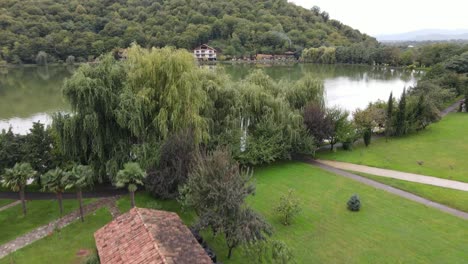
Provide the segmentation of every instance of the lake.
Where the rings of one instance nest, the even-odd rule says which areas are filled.
[[[398,69],[352,65],[328,65],[306,64],[276,65],[248,64],[219,64],[213,67],[224,67],[226,72],[235,80],[242,79],[254,69],[262,69],[275,80],[285,79],[290,80],[296,80],[307,74],[324,80],[327,106],[339,106],[350,111],[360,108],[364,108],[370,102],[378,100],[387,100],[391,91],[395,96],[399,96],[405,87],[413,86],[423,73]],[[11,127],[15,133],[26,134],[33,122],[39,122],[50,125],[51,119],[51,114],[58,111],[69,111],[69,106],[62,96],[61,89],[64,80],[73,74],[75,67],[53,66],[47,67],[32,67],[0,68],[0,130]]]

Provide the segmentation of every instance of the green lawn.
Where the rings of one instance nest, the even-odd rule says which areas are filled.
[[[16,200],[4,199],[0,199],[0,207],[2,207],[11,203],[15,201]]]
[[[466,247],[468,243],[468,221],[466,221],[396,196],[326,172],[305,164],[290,162],[257,169],[255,175],[257,194],[248,201],[258,212],[262,213],[274,227],[276,233],[274,238],[285,241],[294,252],[299,263],[465,263],[468,258]],[[285,227],[273,211],[274,206],[282,194],[287,192],[288,188],[293,188],[302,201],[303,211],[291,226]],[[235,250],[232,261],[226,260],[227,251],[222,237],[214,238],[208,232],[204,236],[223,263],[249,263],[244,259],[240,250]],[[180,207],[173,201],[154,203],[150,195],[140,194],[137,197],[137,206],[143,207],[148,205],[180,213]],[[358,213],[349,212],[346,208],[346,202],[353,193],[359,193],[363,204],[362,211]],[[194,218],[193,213],[184,213],[180,216],[187,223],[191,223]],[[124,210],[130,208],[128,198],[123,198],[119,203],[119,207]]]
[[[28,212],[26,216],[23,216],[21,204],[5,210],[0,212],[0,244],[7,242],[36,228],[46,224],[60,217],[58,202],[55,200],[35,200],[33,201],[27,201],[27,206]],[[75,199],[63,201],[64,215],[69,213],[78,208],[78,203]],[[89,202],[89,199],[85,199],[85,202]]]
[[[374,141],[367,149],[363,144],[357,145],[353,151],[344,151],[340,150],[336,152],[325,151],[317,153],[317,157],[321,159],[327,159],[348,162],[420,174],[461,181],[468,182],[468,163],[466,160],[468,153],[468,140],[466,140],[466,136],[468,129],[468,114],[464,113],[451,113],[439,122],[430,126],[424,131],[401,138],[392,138],[388,142],[383,138]],[[420,166],[418,162],[424,162]]]
[[[9,255],[0,260],[0,264],[24,264],[62,263],[66,264],[75,263],[77,264],[82,263],[84,257],[77,254],[80,250],[91,252],[95,251],[95,243],[93,233],[102,226],[111,221],[111,216],[107,209],[101,208],[93,214],[87,216],[84,223],[77,221],[71,224],[60,231],[55,233],[32,244]]]
[[[405,181],[391,178],[383,177],[361,173],[353,172],[354,173],[374,180],[394,187],[399,189],[407,191],[430,200],[436,202],[467,212],[468,212],[468,192],[464,191],[456,190],[429,185]]]
[[[303,163],[288,162],[257,169],[255,175],[257,194],[249,199],[249,203],[271,223],[275,230],[274,238],[284,241],[294,252],[297,263],[465,263],[468,258],[468,221],[466,221],[388,193],[330,173]],[[57,237],[46,238],[4,259],[0,264],[7,263],[7,259],[12,256],[20,263],[54,263],[48,259],[48,252],[55,254],[51,259],[59,260],[63,263],[76,263],[73,258],[78,250],[93,248],[92,235],[95,230],[110,220],[108,213],[106,217],[89,217],[84,225],[78,222],[62,230],[61,235],[68,246]],[[303,211],[293,222],[291,226],[286,227],[282,225],[277,215],[273,212],[273,208],[281,195],[290,188],[295,189],[297,195],[301,200]],[[137,206],[176,211],[187,224],[194,222],[193,212],[180,212],[180,206],[174,201],[157,201],[145,193],[139,193],[136,197]],[[209,232],[203,235],[223,263],[249,263],[237,248],[231,260],[226,260],[227,250],[221,237],[213,238]],[[353,193],[360,194],[363,209],[356,214],[346,210],[346,202]],[[119,208],[124,212],[130,208],[127,195],[118,201]]]

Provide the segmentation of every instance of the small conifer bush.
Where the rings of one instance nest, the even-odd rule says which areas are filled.
[[[359,196],[356,194],[355,194],[348,200],[347,205],[348,209],[351,211],[359,211],[361,207],[361,204]]]

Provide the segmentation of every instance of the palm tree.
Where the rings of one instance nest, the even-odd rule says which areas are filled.
[[[35,176],[36,171],[34,171],[29,163],[16,163],[14,167],[10,169],[6,169],[4,174],[3,181],[3,186],[10,189],[15,192],[19,192],[20,198],[22,203],[23,213],[25,216],[27,212],[26,208],[25,195],[25,188],[27,181]]]
[[[77,198],[79,203],[80,217],[82,222],[84,222],[84,216],[82,202],[82,188],[92,187],[94,183],[93,180],[93,169],[89,166],[79,165],[75,165],[65,176],[63,179],[63,183],[65,184],[65,189],[75,188],[77,193]]]
[[[43,185],[42,191],[48,191],[56,193],[59,204],[60,211],[60,215],[62,215],[63,214],[62,195],[65,189],[65,184],[63,180],[67,173],[61,169],[60,168],[56,168],[56,169],[49,170],[47,173],[41,176],[41,180]]]
[[[146,176],[146,172],[142,170],[138,163],[124,163],[124,169],[119,171],[117,175],[115,185],[118,187],[123,187],[127,186],[130,193],[131,201],[131,208],[135,207],[135,201],[134,194],[138,187],[138,185],[143,185],[143,182]]]

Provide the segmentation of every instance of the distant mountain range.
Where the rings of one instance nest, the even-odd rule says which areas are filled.
[[[377,40],[382,42],[403,41],[434,41],[457,40],[468,40],[468,29],[449,30],[429,29],[420,30],[404,33],[397,34],[381,35],[376,36]]]

